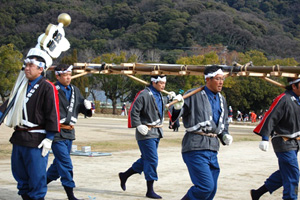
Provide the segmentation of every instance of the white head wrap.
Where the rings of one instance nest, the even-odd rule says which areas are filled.
[[[218,69],[217,71],[210,73],[209,72],[206,76],[205,74],[205,80],[207,78],[211,78],[216,76],[217,75],[224,75],[223,71],[221,70],[223,69]]]
[[[44,67],[45,70],[51,66],[53,61],[52,62],[52,58],[44,51],[40,49],[36,48],[31,48],[28,53],[26,57],[28,58],[30,56],[37,56],[41,57],[45,60],[46,64],[46,68]]]
[[[297,80],[290,81],[289,84],[290,85],[300,82],[300,79],[295,79]]]
[[[69,68],[63,71],[55,71],[55,75],[58,75],[63,74],[68,72],[72,72],[73,66],[74,65],[71,65],[68,67]]]
[[[157,78],[151,77],[151,82],[155,82],[156,83],[160,81],[165,82],[166,82],[166,76],[163,77],[159,76]]]
[[[32,63],[38,66],[39,67],[45,68],[45,66],[46,66],[44,62],[36,61],[38,60],[26,58],[24,61],[25,66],[27,63]]]

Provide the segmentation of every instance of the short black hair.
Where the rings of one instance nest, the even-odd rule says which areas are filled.
[[[68,69],[69,67],[69,65],[65,64],[58,64],[60,65],[56,66],[54,70],[57,71],[64,71]]]
[[[151,78],[153,78],[157,79],[159,77],[163,78],[167,76],[165,75],[152,75],[150,79],[151,80]],[[151,86],[153,81],[152,81],[149,81],[151,82]]]
[[[300,87],[299,86],[300,81],[295,83],[291,84],[289,84],[291,82],[299,78],[292,78],[288,77],[287,79],[288,83],[288,85],[284,88],[287,90],[292,90],[292,85],[295,84],[296,88]]]
[[[46,63],[44,59],[45,58],[43,58],[39,56],[32,55],[27,57],[27,58],[31,59],[35,59],[37,61],[45,63],[45,65],[47,64]],[[46,66],[44,67],[46,68]]]
[[[213,73],[220,69],[223,70],[223,67],[216,65],[211,65],[213,66],[209,66],[205,67],[204,74],[205,75],[210,74],[208,73]]]
[[[151,78],[155,78],[156,79],[159,77],[163,78],[167,76],[165,75],[154,75],[156,76],[151,76]]]

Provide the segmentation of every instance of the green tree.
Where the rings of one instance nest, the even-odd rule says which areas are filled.
[[[157,42],[157,38],[159,29],[159,25],[157,23],[153,22],[149,22],[140,27],[133,27],[133,29],[137,29],[137,30],[136,34],[126,34],[124,38],[125,39],[130,43],[130,46],[133,46],[138,48],[144,50],[148,49],[154,46]]]
[[[10,44],[6,45],[2,45],[0,48],[0,95],[3,102],[5,101],[5,98],[9,96],[12,89],[14,85],[19,72],[22,66],[22,59],[23,55],[18,51],[14,49],[14,45],[13,44]]]
[[[238,110],[246,112],[253,110],[257,113],[268,108],[272,102],[275,97],[285,90],[257,77],[231,77],[236,80],[231,83],[231,87],[224,87],[223,91],[225,94],[228,104],[232,106],[234,110]],[[239,53],[238,58],[238,62],[244,64],[252,61],[254,65],[261,66],[265,65],[265,66],[278,64],[281,65],[285,65],[289,66],[299,64],[293,59],[289,58],[283,59],[269,60],[264,54],[264,53],[257,50],[253,50],[243,53]],[[286,78],[271,77],[276,81],[278,81],[284,84]]]
[[[232,83],[231,88],[225,87],[224,86],[223,91],[226,97],[227,103],[232,106],[233,110],[239,110],[243,112],[248,112],[252,110],[258,113],[262,110],[264,110],[268,108],[272,102],[274,98],[282,92],[283,92],[283,89],[279,87],[265,81],[257,77],[231,77],[236,80]]]
[[[252,61],[253,64],[258,66],[261,65],[266,65],[268,61],[268,59],[264,54],[263,52],[256,50],[251,50],[244,53],[239,53],[239,57],[238,62],[243,63],[247,63],[251,61]]]

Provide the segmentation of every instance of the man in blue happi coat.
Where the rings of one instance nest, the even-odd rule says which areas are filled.
[[[177,120],[181,116],[186,130],[182,143],[182,157],[187,166],[191,179],[194,185],[190,188],[182,200],[212,200],[216,194],[218,177],[220,172],[220,169],[217,156],[219,149],[219,139],[223,145],[230,145],[233,140],[232,136],[228,134],[228,107],[225,99],[220,93],[222,89],[224,81],[224,74],[222,68],[218,66],[210,66],[206,68],[204,72],[206,84],[201,90],[201,91],[185,99],[179,94],[174,99],[179,101],[171,108],[172,120],[173,121]],[[191,92],[196,89],[192,89],[186,93]]]

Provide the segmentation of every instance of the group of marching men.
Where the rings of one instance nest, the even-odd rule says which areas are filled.
[[[82,113],[87,116],[92,116],[91,102],[83,98],[78,88],[71,84],[72,66],[60,64],[55,68],[56,82],[54,85],[43,76],[45,72],[52,64],[52,59],[48,56],[46,52],[37,48],[32,48],[27,55],[13,91],[12,96],[16,95],[16,99],[5,120],[5,125],[15,128],[10,140],[13,146],[11,158],[12,174],[17,182],[18,194],[25,200],[39,200],[44,199],[47,191],[47,184],[59,177],[69,199],[77,200],[73,192],[75,185],[73,178],[73,168],[70,153],[72,146],[72,142],[75,138],[74,126],[77,122],[78,114]],[[55,157],[47,171],[48,155],[51,148]],[[0,117],[5,111],[10,102],[8,99],[0,108]]]
[[[55,68],[56,84],[51,83],[42,74],[51,64],[42,50],[34,48],[30,50],[26,58],[21,73],[25,78],[18,80],[11,96],[16,95],[15,103],[7,115],[5,125],[15,128],[10,140],[13,146],[11,159],[12,173],[17,182],[18,194],[25,200],[39,200],[44,199],[47,191],[47,184],[60,178],[69,200],[76,200],[73,191],[75,184],[73,178],[73,168],[70,154],[72,143],[75,138],[74,126],[77,122],[78,114],[82,113],[87,116],[92,116],[91,102],[83,98],[78,88],[71,84],[72,66],[59,65]],[[221,66],[209,66],[204,70],[205,84],[200,91],[186,98],[179,94],[171,92],[167,99],[178,101],[169,110],[172,123],[181,118],[185,129],[185,133],[182,142],[182,157],[188,169],[193,185],[182,198],[182,200],[213,200],[217,190],[217,183],[220,171],[217,155],[221,144],[230,145],[234,139],[228,132],[228,107],[225,99],[221,93],[225,77]],[[283,185],[283,200],[297,200],[299,179],[299,169],[297,156],[300,142],[300,79],[290,79],[284,93],[275,98],[270,108],[258,126],[254,129],[254,133],[263,137],[258,147],[265,152],[268,148],[270,137],[276,155],[278,159],[279,169],[270,176],[260,188],[250,191],[251,200],[257,200],[266,192],[271,193]],[[162,197],[154,191],[153,184],[157,179],[158,154],[157,150],[160,140],[163,136],[162,123],[163,125],[165,103],[161,94],[166,84],[166,76],[151,76],[151,84],[137,94],[131,105],[128,116],[128,128],[136,128],[135,136],[142,156],[137,160],[125,171],[119,173],[119,179],[122,190],[126,191],[126,182],[131,175],[144,172],[147,188],[146,197],[154,199],[161,199]],[[47,171],[48,154],[51,148],[55,158]],[[10,102],[11,98],[0,107],[0,118]],[[195,90],[191,89],[187,94]]]

